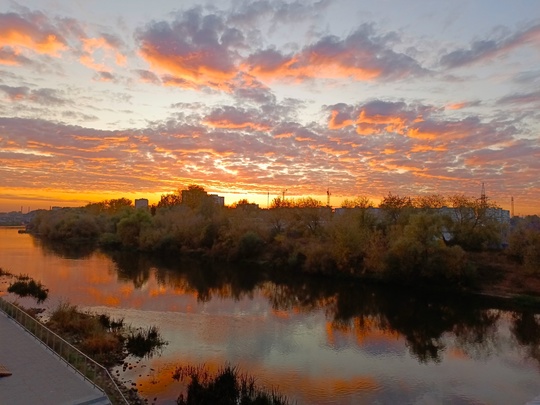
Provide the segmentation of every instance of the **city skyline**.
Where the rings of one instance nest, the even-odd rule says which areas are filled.
[[[268,1],[186,2],[163,1],[71,2],[54,0],[0,1],[0,212],[85,204],[115,198],[147,198],[154,204],[163,195],[196,183],[210,192],[224,196],[227,206],[243,198],[263,206],[286,191],[286,197],[312,196],[326,204],[327,190],[331,192],[331,206],[339,206],[343,199],[364,195],[377,202],[386,195],[459,194],[479,196],[483,182],[488,196],[509,211],[513,196],[517,215],[540,214],[540,10],[535,0],[511,2],[462,1],[445,4],[426,0],[370,2],[342,0],[300,1]]]

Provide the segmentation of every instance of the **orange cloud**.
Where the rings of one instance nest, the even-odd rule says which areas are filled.
[[[397,116],[389,116],[378,114],[371,115],[367,115],[365,110],[362,110],[357,120],[357,124],[365,124],[384,125],[384,130],[388,132],[403,133],[405,126],[406,122],[404,118]]]
[[[22,55],[20,50],[6,47],[2,48],[0,46],[0,64],[8,66],[15,66],[20,65],[25,62],[29,61]]]
[[[9,46],[17,51],[21,48],[29,49],[38,53],[58,57],[62,51],[66,50],[67,46],[61,36],[56,33],[50,28],[40,27],[37,22],[43,21],[43,18],[26,19],[19,15],[14,13],[0,14],[0,46]]]
[[[459,103],[456,103],[447,105],[445,108],[451,110],[457,110],[465,108],[468,104],[469,103],[463,102]]]
[[[117,66],[125,66],[126,62],[126,57],[113,46],[111,44],[108,40],[102,37],[97,38],[83,38],[82,40],[84,53],[78,60],[85,66],[93,70],[101,72],[111,72],[111,69],[107,67],[104,63],[98,63],[96,60],[96,55],[100,50],[103,54],[102,59],[107,59],[107,56],[112,55]]]
[[[238,71],[232,67],[228,69],[218,69],[205,62],[208,57],[208,53],[203,51],[194,51],[187,54],[166,54],[161,52],[161,49],[155,47],[150,43],[145,43],[143,47],[139,50],[140,55],[158,72],[167,73],[173,75],[168,80],[164,80],[164,84],[190,88],[207,86],[227,92],[231,92],[231,86],[229,82],[233,80]]]
[[[337,104],[332,108],[328,122],[328,129],[340,129],[349,126],[356,126],[355,130],[358,135],[375,135],[387,133],[392,133],[405,135],[410,126],[416,124],[424,122],[423,113],[419,113],[418,110],[426,110],[425,106],[408,106],[402,102],[389,102],[378,100],[374,100],[358,107],[344,104]]]
[[[285,133],[282,133],[274,135],[274,138],[277,139],[291,138],[293,135],[293,133],[289,132]]]
[[[345,119],[339,122],[337,120],[338,116],[340,112],[336,110],[332,110],[330,119],[328,123],[328,128],[331,129],[340,129],[349,126],[354,125],[354,121],[351,119]]]
[[[268,131],[271,127],[267,125],[261,123],[251,122],[241,122],[237,123],[230,121],[226,119],[208,119],[204,121],[203,120],[203,124],[216,128],[235,129],[239,129],[250,128],[257,131]]]
[[[390,148],[386,148],[383,150],[383,154],[387,155],[394,154],[398,152],[398,150]]]
[[[329,147],[319,147],[315,146],[311,148],[327,153],[327,154],[341,157],[341,155],[345,155],[349,153],[349,151],[345,150],[337,150],[333,148]]]
[[[362,81],[369,81],[377,78],[382,75],[382,70],[376,66],[368,67],[367,64],[360,64],[356,65],[347,63],[351,60],[353,60],[360,54],[355,50],[346,50],[340,54],[336,55],[330,55],[312,50],[306,55],[307,63],[305,69],[312,73],[307,77],[320,77],[335,78],[350,77]]]
[[[420,145],[416,145],[412,147],[410,151],[414,153],[417,152],[425,152],[432,151],[441,152],[446,151],[449,149],[448,148],[444,146],[440,146]]]
[[[355,131],[359,135],[367,135],[365,136],[379,134],[382,132],[381,129],[374,125],[358,124]]]
[[[287,78],[300,82],[307,80],[305,79],[322,78],[334,79],[343,78],[352,78],[356,80],[364,81],[373,80],[381,75],[381,71],[377,70],[345,65],[339,61],[311,54],[303,55],[300,54],[282,61],[282,63],[270,67],[245,64],[241,67],[250,73],[265,80],[277,80]]]
[[[423,140],[432,140],[437,138],[437,134],[428,132],[423,132],[418,128],[410,128],[407,133],[407,135],[411,138],[413,138]]]
[[[390,44],[385,37],[378,36],[373,27],[368,24],[363,24],[346,38],[339,38],[335,36],[326,36],[321,38],[315,43],[308,45],[298,52],[290,55],[285,55],[274,49],[263,50],[250,55],[242,65],[242,69],[265,79],[291,79],[297,81],[302,81],[315,78],[349,78],[360,81],[370,81],[384,77],[391,78],[399,78],[412,75],[420,75],[425,72],[415,60],[405,55],[394,52],[389,48]]]

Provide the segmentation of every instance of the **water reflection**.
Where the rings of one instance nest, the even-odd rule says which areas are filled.
[[[112,253],[108,253],[114,264],[117,271],[118,279],[121,281],[129,282],[133,283],[134,288],[139,289],[149,282],[151,273],[152,263],[147,257],[133,252],[114,252]]]
[[[96,245],[93,243],[61,243],[57,241],[50,241],[35,237],[32,238],[34,246],[42,249],[44,254],[49,255],[58,256],[67,259],[85,259],[90,257],[96,250]]]
[[[365,337],[375,334],[392,338],[403,337],[411,354],[421,363],[440,362],[448,348],[448,334],[453,337],[454,350],[459,349],[463,355],[477,359],[485,358],[498,351],[498,324],[502,310],[495,309],[478,298],[456,295],[429,294],[424,292],[362,284],[358,282],[329,280],[315,277],[310,278],[265,272],[252,266],[236,267],[206,263],[195,260],[172,258],[157,259],[131,252],[117,252],[110,255],[116,266],[119,280],[130,281],[136,289],[142,288],[153,274],[158,284],[167,288],[194,294],[199,302],[209,302],[214,298],[240,300],[253,298],[254,290],[259,289],[276,312],[292,312],[307,313],[318,310],[324,310],[332,330],[353,335],[361,343]],[[540,362],[540,323],[536,314],[529,312],[512,312],[512,331],[517,345],[528,347],[528,356]]]
[[[323,307],[331,323],[332,328],[354,334],[360,342],[362,337],[378,331],[387,336],[401,335],[405,338],[410,352],[421,362],[440,362],[446,347],[444,335],[449,333],[454,335],[461,348],[467,353],[480,352],[489,353],[494,345],[493,341],[497,328],[499,313],[480,307],[478,300],[464,297],[437,296],[386,287],[384,288],[351,283],[345,285],[323,282],[312,281],[308,283],[274,284],[267,289],[268,297],[274,307],[286,310],[298,308],[304,312]]]
[[[525,348],[526,355],[536,361],[540,368],[540,316],[529,311],[518,313],[513,313],[513,323],[511,329],[515,338],[519,344]]]
[[[27,235],[16,237],[4,235],[0,228],[0,266],[13,272],[24,271],[50,288],[50,296],[70,300],[75,304],[125,319],[136,328],[157,324],[169,343],[161,357],[142,361],[132,370],[126,370],[122,377],[137,382],[152,400],[158,394],[167,404],[178,395],[179,389],[170,376],[175,366],[185,363],[205,363],[216,368],[230,361],[259,378],[264,385],[275,386],[299,403],[341,404],[350,403],[525,403],[537,395],[540,364],[540,317],[535,311],[519,311],[501,302],[463,296],[447,295],[318,278],[264,271],[253,266],[233,267],[174,257],[152,257],[131,252],[106,253],[79,247],[45,245]]]
[[[354,335],[359,342],[366,336],[376,333],[390,337],[395,336],[404,336],[409,351],[421,362],[440,362],[447,347],[445,335],[452,334],[457,346],[465,354],[473,358],[484,358],[495,352],[497,347],[497,324],[502,311],[485,306],[481,300],[462,296],[436,295],[385,286],[384,288],[355,282],[293,276],[277,272],[271,273],[249,266],[227,266],[174,257],[152,257],[134,252],[111,252],[106,254],[112,260],[119,281],[131,283],[135,289],[142,289],[153,276],[159,286],[194,294],[199,302],[209,302],[214,298],[239,300],[252,299],[255,290],[259,289],[276,312],[294,311],[304,313],[322,309],[326,314],[330,326],[333,330]],[[537,314],[528,311],[511,313],[512,331],[516,344],[527,348],[529,356],[540,363],[540,322]],[[33,243],[47,254],[69,259],[88,259],[95,251],[96,247],[92,245],[68,245],[60,243],[52,243],[33,238]]]

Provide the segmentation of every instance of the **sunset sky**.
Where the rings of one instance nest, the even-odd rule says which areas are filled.
[[[479,195],[483,182],[488,196],[508,210],[513,195],[516,214],[540,214],[540,2],[536,0],[492,1],[381,0],[255,1],[40,0],[0,0],[0,211],[82,205],[89,202],[119,197],[159,199],[160,195],[195,183],[226,197],[226,205],[244,198],[265,205],[286,190],[286,197],[313,196],[326,203],[326,190],[331,190],[331,204],[338,207],[342,199],[364,195],[376,201],[389,193],[411,196],[430,193]]]

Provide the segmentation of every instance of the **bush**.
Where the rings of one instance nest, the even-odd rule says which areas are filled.
[[[258,388],[255,384],[254,378],[239,373],[236,367],[226,365],[213,376],[203,367],[178,367],[173,374],[173,378],[177,380],[182,380],[185,378],[189,378],[186,397],[182,394],[177,398],[177,405],[235,405],[239,404],[246,405],[286,405],[290,403],[285,397],[273,391],[268,391],[262,388]]]
[[[50,327],[62,333],[75,334],[79,334],[83,336],[88,336],[103,329],[98,320],[89,314],[80,312],[77,307],[66,302],[61,302],[52,312],[49,322]]]
[[[526,271],[533,274],[540,273],[540,230],[524,221],[525,222],[519,224],[512,232],[509,239],[509,243],[508,254],[518,260],[523,266]]]
[[[98,240],[98,245],[107,248],[115,248],[120,246],[121,245],[121,241],[119,237],[119,236],[114,233],[108,232],[104,232],[106,233],[101,234]]]
[[[120,323],[123,327],[123,320],[112,320],[106,315],[96,315],[80,312],[77,307],[66,302],[61,302],[52,312],[48,325],[53,330],[63,336],[66,340],[71,341],[84,352],[95,360],[106,365],[113,365],[121,356],[124,344],[124,339],[121,333]]]
[[[31,296],[36,298],[38,304],[43,302],[47,299],[49,290],[42,285],[41,282],[30,279],[26,276],[20,276],[18,281],[15,282],[10,285],[7,290],[8,292],[16,294],[22,297]]]
[[[308,272],[314,273],[329,274],[335,273],[337,270],[337,266],[335,258],[330,250],[325,245],[315,243],[310,245],[304,250],[305,260],[303,264],[303,269]]]
[[[240,259],[247,259],[255,257],[259,254],[264,244],[263,239],[256,233],[252,231],[248,231],[240,238],[238,246],[238,255]]]
[[[97,333],[89,336],[85,338],[81,341],[80,346],[81,350],[91,356],[100,356],[107,355],[117,350],[120,343],[118,336],[110,334]]]
[[[101,231],[97,222],[97,217],[91,214],[75,208],[71,209],[66,209],[42,212],[36,219],[36,229],[39,234],[46,238],[53,240],[72,241],[95,240],[99,235]]]
[[[140,328],[136,330],[131,330],[127,337],[126,346],[129,353],[139,357],[150,357],[157,351],[167,344],[160,335],[157,326],[151,326],[146,329]]]

